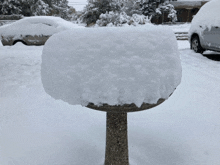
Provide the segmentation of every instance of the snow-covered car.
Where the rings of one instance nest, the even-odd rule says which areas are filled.
[[[192,21],[191,26],[189,32],[189,40],[191,47],[195,52],[199,53],[203,53],[205,50],[220,51],[220,0],[212,0],[204,5],[194,17]]]
[[[27,17],[17,21],[11,24],[5,25],[1,27],[0,28],[0,37],[3,45],[13,45],[18,42],[22,42],[23,44],[30,45],[44,45],[48,38],[54,34],[59,32],[61,31],[83,27],[78,25],[77,25],[62,19],[62,18],[50,16],[34,16],[32,17]]]

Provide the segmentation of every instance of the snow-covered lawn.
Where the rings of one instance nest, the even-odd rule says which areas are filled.
[[[0,165],[103,165],[105,149],[105,113],[88,109],[80,106],[71,106],[64,102],[55,100],[45,93],[42,86],[40,73],[41,65],[41,55],[43,46],[25,46],[19,43],[14,46],[8,47],[3,47],[0,45],[0,153]],[[130,165],[216,165],[220,164],[219,156],[220,148],[220,100],[220,63],[207,58],[190,50],[188,41],[178,41],[183,71],[182,81],[172,96],[166,101],[158,107],[146,111],[131,113],[128,114],[128,133]]]
[[[167,26],[171,28],[175,33],[181,33],[179,32],[184,33],[188,33],[189,29],[190,29],[191,23],[185,23],[183,24],[178,24],[164,25],[163,26],[167,27]]]

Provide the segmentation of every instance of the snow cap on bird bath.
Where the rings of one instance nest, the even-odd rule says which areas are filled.
[[[155,104],[161,99],[167,99],[181,81],[181,68],[180,59],[175,36],[171,30],[161,26],[147,25],[143,27],[103,28],[86,28],[63,32],[53,35],[46,43],[43,50],[42,59],[42,68],[41,70],[42,80],[45,91],[55,99],[60,99],[73,105],[81,105],[86,106],[90,103],[99,106],[103,104],[114,105],[134,104],[138,107],[141,107],[142,103]]]
[[[175,36],[172,30],[161,26],[147,25],[142,27],[124,28],[94,28],[78,29],[63,32],[53,35],[46,43],[43,50],[42,59],[42,67],[41,71],[42,81],[45,91],[55,99],[60,99],[73,105],[80,104],[93,109],[107,111],[106,138],[106,142],[105,165],[129,165],[128,152],[127,129],[127,112],[137,111],[151,108],[161,103],[168,98],[179,84],[181,80],[181,64]]]

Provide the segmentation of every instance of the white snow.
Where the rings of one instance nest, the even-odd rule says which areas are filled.
[[[68,2],[68,5],[73,7],[77,10],[75,11],[82,11],[87,4],[88,4],[87,0],[68,0],[69,4]]]
[[[52,36],[47,42],[43,50],[42,59],[42,67],[41,72],[43,85],[47,93],[56,99],[60,99],[73,105],[81,105],[85,106],[90,102],[96,105],[101,105],[105,103],[111,105],[119,105],[135,103],[139,107],[143,102],[148,103],[156,103],[161,98],[168,99],[170,95],[180,83],[181,79],[181,67],[179,53],[177,46],[177,42],[174,34],[169,28],[165,28],[161,26],[147,25],[148,26],[133,28],[99,28],[77,29],[73,31],[68,31]],[[59,47],[54,47],[54,45],[59,45]]]
[[[220,27],[220,16],[219,18],[220,12],[220,1],[218,0],[213,0],[209,2],[208,2],[203,6],[201,8],[198,12],[194,17],[192,21],[191,26],[189,32],[189,36],[191,36],[191,34],[195,32],[199,34],[206,28],[211,29],[212,26],[216,26]]]
[[[33,46],[29,47],[21,44],[17,44],[14,46],[0,46],[0,153],[0,165],[103,165],[105,153],[105,129],[106,117],[104,112],[96,111],[80,106],[73,106],[61,101],[55,100],[45,93],[41,81],[41,57],[43,46]],[[161,105],[151,110],[128,114],[128,127],[129,157],[131,165],[219,165],[220,133],[220,104],[219,100],[220,96],[220,62],[213,61],[205,57],[190,50],[188,41],[178,41],[182,67],[182,79],[181,83],[171,97]]]
[[[34,36],[35,35],[40,36],[42,35],[49,36],[55,33],[66,30],[78,28],[83,26],[80,26],[64,20],[62,18],[50,16],[34,16],[32,17],[27,17],[10,24],[5,25],[0,27],[0,37],[6,37],[10,36],[16,38],[18,38],[23,35],[30,35]]]
[[[189,29],[190,29],[191,23],[186,23],[182,24],[178,24],[164,25],[163,26],[171,28],[175,33],[188,33]]]

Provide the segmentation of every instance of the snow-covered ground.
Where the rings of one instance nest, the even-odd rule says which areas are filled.
[[[188,33],[189,29],[190,29],[191,23],[186,23],[182,24],[178,24],[164,25],[162,26],[166,26],[167,28],[167,26],[171,28],[175,33],[181,33],[179,32],[184,33]]]
[[[42,86],[40,73],[41,67],[41,55],[43,46],[25,46],[19,43],[14,46],[0,46],[0,153],[0,165],[103,165],[105,148],[105,113],[78,106],[71,106],[64,102],[55,100],[45,93]],[[219,165],[220,140],[220,63],[207,58],[190,50],[188,41],[178,41],[183,71],[182,82],[170,98],[158,107],[146,111],[131,113],[128,114],[128,133],[130,165]]]

